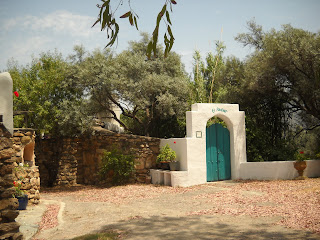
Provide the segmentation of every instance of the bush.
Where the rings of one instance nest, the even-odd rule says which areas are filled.
[[[165,146],[160,149],[160,153],[157,157],[157,161],[158,163],[163,162],[171,162],[175,160],[176,158],[176,154],[174,150],[173,151],[167,143]]]
[[[103,154],[102,159],[101,168],[100,166],[99,174],[101,178],[106,179],[111,178],[111,180],[112,184],[116,185],[123,184],[128,182],[132,176],[134,169],[134,161],[135,157],[132,155],[127,155],[120,153],[118,149],[114,149],[109,152],[107,151]]]

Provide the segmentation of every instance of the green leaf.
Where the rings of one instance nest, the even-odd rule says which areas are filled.
[[[160,13],[159,13],[161,16],[161,18],[164,14],[166,10],[167,5],[165,4],[162,9]]]
[[[133,25],[133,18],[131,13],[129,17],[129,21],[131,25],[132,27]]]
[[[148,59],[150,59],[153,45],[151,40],[148,44],[147,49],[146,56],[147,54]]]
[[[119,26],[116,22],[115,24],[115,30],[116,31],[112,30],[111,39],[109,43],[107,44],[105,48],[109,47],[107,46],[112,46],[117,38],[117,37],[119,30]]]
[[[131,11],[128,11],[128,12],[124,14],[121,16],[119,17],[122,18],[126,18],[130,16],[131,15]]]
[[[153,33],[153,45],[154,53],[156,50],[155,49],[158,38],[159,25],[158,27],[157,25]]]
[[[173,46],[174,40],[174,38],[171,38],[170,41],[169,52],[170,52]]]
[[[105,30],[105,28],[107,21],[108,17],[108,13],[106,9],[103,13],[103,18],[101,26],[101,32],[104,28]]]
[[[170,38],[174,38],[171,30],[171,27],[168,25],[167,29],[170,36]]]
[[[157,42],[153,42],[153,51],[155,58],[156,56],[156,50]]]
[[[159,25],[160,22],[162,17],[163,17],[164,14],[166,10],[166,4],[165,4],[160,12],[158,13],[157,20],[156,24]]]
[[[94,24],[91,26],[94,27],[99,21],[100,23],[101,18],[98,18]]]
[[[134,22],[137,30],[140,30],[138,28],[137,21],[136,17],[134,15]]]
[[[170,12],[166,11],[166,18],[169,24],[172,25],[170,18],[169,13]]]

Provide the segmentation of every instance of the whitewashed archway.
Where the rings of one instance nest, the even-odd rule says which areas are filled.
[[[238,179],[240,175],[240,165],[242,162],[246,162],[246,146],[245,123],[245,114],[243,111],[239,111],[239,104],[220,104],[198,103],[192,105],[191,110],[186,113],[187,136],[184,138],[179,138],[165,139],[161,140],[161,147],[168,143],[172,149],[176,151],[180,164],[180,171],[167,173],[155,170],[151,172],[153,180],[169,185],[176,186],[189,186],[199,184],[206,183],[207,170],[206,165],[206,125],[208,120],[215,116],[224,120],[230,132],[230,147],[231,169],[231,179]]]

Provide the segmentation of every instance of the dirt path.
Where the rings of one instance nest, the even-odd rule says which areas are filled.
[[[30,223],[37,221],[31,217],[48,206],[59,205],[43,220],[42,229],[36,234],[34,239],[67,239],[93,232],[113,229],[125,232],[125,239],[320,239],[320,179],[311,179],[306,181],[283,181],[239,183],[233,182],[219,182],[187,188],[156,187],[151,185],[133,185],[104,189],[99,189],[87,187],[72,191],[53,191],[42,193],[42,203],[38,206],[31,207],[26,211],[21,211],[19,218],[26,220],[23,226],[27,229],[28,218]],[[57,218],[57,221],[50,222],[50,218]],[[303,207],[307,202],[308,206]],[[50,227],[46,229],[46,224]]]

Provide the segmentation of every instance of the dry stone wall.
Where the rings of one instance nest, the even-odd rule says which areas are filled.
[[[160,139],[148,137],[124,134],[118,134],[102,128],[95,128],[94,134],[90,136],[82,136],[81,138],[51,139],[42,139],[37,141],[36,148],[37,164],[40,168],[41,180],[41,184],[46,186],[63,185],[73,185],[77,183],[82,184],[101,184],[98,175],[102,155],[104,151],[114,148],[120,149],[123,153],[135,155],[135,174],[134,181],[141,183],[150,183],[150,179],[149,169],[156,167],[156,157],[159,152]]]
[[[1,123],[0,126],[0,239],[11,239],[16,240],[24,238],[19,231],[19,224],[15,220],[19,213],[17,209],[18,205],[18,200],[11,195],[16,191],[13,186],[13,182],[15,179],[13,174],[14,164],[16,161],[15,155],[15,151],[13,148],[13,144],[12,140],[11,135]]]

